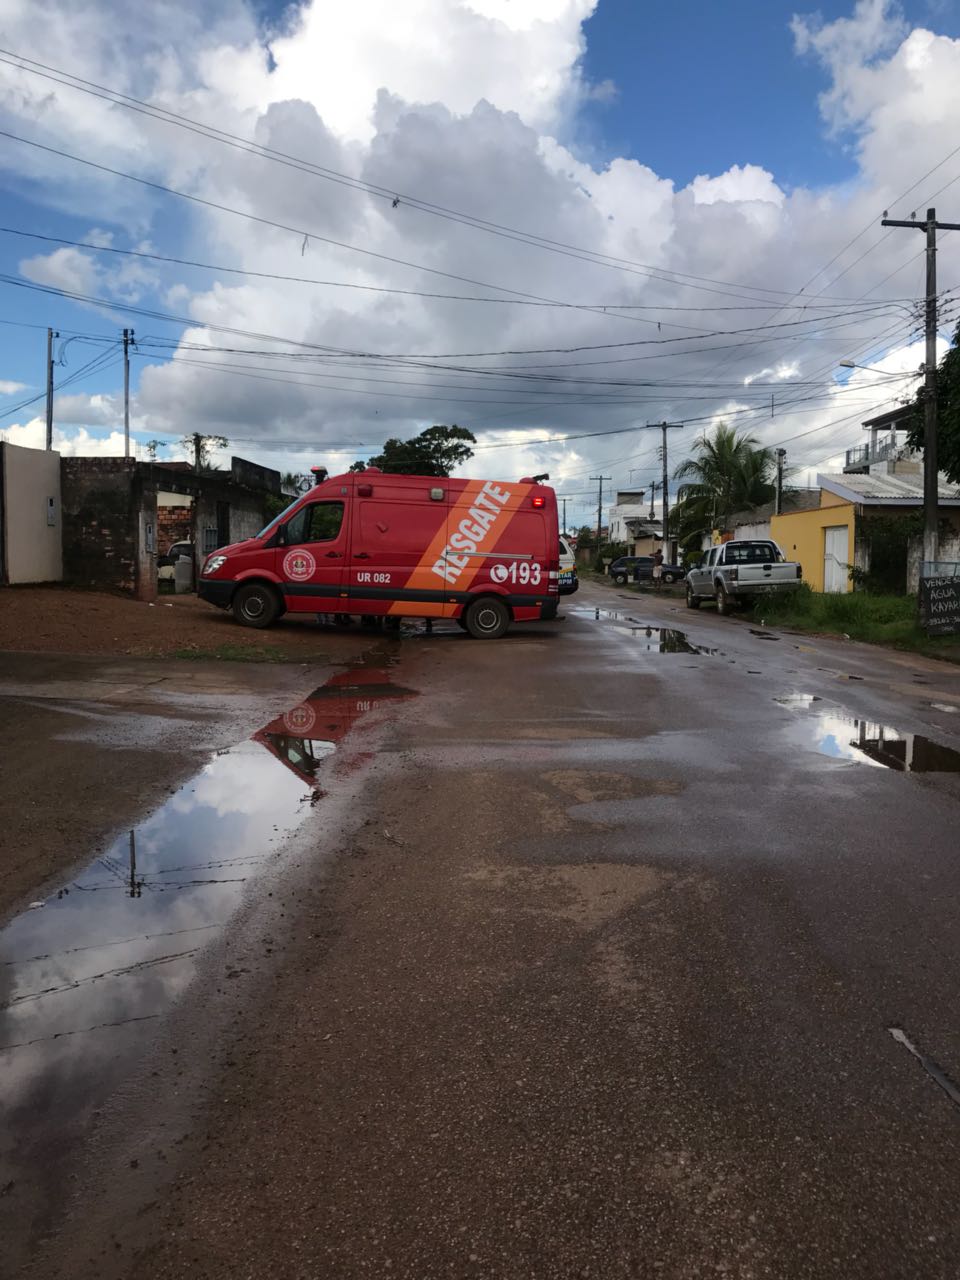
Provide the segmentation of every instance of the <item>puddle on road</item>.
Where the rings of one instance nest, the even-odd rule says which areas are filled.
[[[946,713],[956,713],[960,708],[953,704],[942,703],[938,702],[931,702],[929,705],[933,708]]]
[[[774,701],[781,705],[792,708],[798,708],[802,709],[809,708],[813,703],[821,701],[820,697],[816,695],[800,693],[792,693],[790,694],[774,697]]]
[[[130,1073],[153,1026],[194,977],[200,951],[216,937],[239,904],[245,885],[278,860],[280,844],[300,825],[321,791],[317,772],[359,720],[388,702],[416,695],[390,683],[387,669],[361,665],[338,675],[241,744],[213,756],[198,773],[133,830],[121,836],[47,898],[13,919],[0,933],[0,1189],[12,1184],[3,1206],[28,1231],[30,1181],[55,1176],[55,1165],[83,1135],[96,1109]],[[337,768],[352,768],[365,755],[347,749],[326,775],[326,785],[336,784]]]
[[[919,734],[903,733],[883,724],[847,715],[836,709],[819,711],[810,716],[799,719],[790,731],[790,736],[824,755],[857,763],[909,773],[960,772],[960,751],[945,746]],[[788,702],[783,699],[776,700],[797,710],[809,706],[808,702]],[[793,695],[801,699],[807,695]]]
[[[642,649],[648,652],[725,656],[723,652],[716,649],[695,644],[688,640],[684,632],[676,629],[652,626],[622,612],[598,608],[576,607],[570,609],[571,614],[596,621],[607,620],[618,624],[615,629],[634,638]]]

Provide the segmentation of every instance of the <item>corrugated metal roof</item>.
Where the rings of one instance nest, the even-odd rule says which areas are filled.
[[[923,500],[924,488],[922,475],[873,473],[869,474],[820,474],[817,478],[821,486],[836,494],[856,503],[902,503],[908,505],[920,504]],[[939,478],[938,499],[950,504],[960,504],[960,486],[953,485],[942,472]]]

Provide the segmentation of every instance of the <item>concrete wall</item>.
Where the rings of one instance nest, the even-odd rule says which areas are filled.
[[[10,584],[61,581],[63,576],[60,457],[58,453],[0,443],[0,579]]]
[[[118,586],[132,592],[137,589],[140,560],[140,512],[141,488],[134,459],[85,457],[61,459],[64,574],[67,580],[82,585]]]
[[[257,490],[263,490],[279,496],[282,490],[281,482],[282,478],[280,472],[238,457],[231,457],[231,478],[235,484]]]
[[[231,485],[219,485],[204,476],[204,492],[197,496],[194,503],[194,537],[199,568],[207,554],[218,547],[243,540],[257,534],[268,522],[265,504],[267,495],[262,492],[246,491]],[[226,536],[217,536],[218,524],[218,502],[227,505],[226,528],[221,532]]]
[[[753,522],[753,523],[739,525],[734,528],[732,535],[733,539],[748,540],[754,539],[763,540],[773,539],[770,518]]]
[[[825,527],[846,525],[848,530],[848,550],[846,564],[853,564],[855,553],[855,511],[852,504],[824,491],[823,497],[832,499],[818,509],[788,513],[770,518],[771,538],[778,543],[787,559],[800,561],[803,571],[803,580],[816,592],[824,591],[824,577]],[[847,578],[845,591],[852,591],[852,585]]]
[[[947,515],[941,507],[941,516],[939,546],[939,564],[948,565],[952,562],[960,566],[960,512],[951,509]],[[907,551],[907,591],[911,593],[918,591],[920,572],[922,561],[922,537],[916,537],[909,540]]]

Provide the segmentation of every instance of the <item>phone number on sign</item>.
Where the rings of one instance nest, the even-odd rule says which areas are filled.
[[[514,562],[509,565],[497,564],[490,569],[490,576],[494,582],[501,583],[505,582],[538,585],[541,581],[542,576],[541,565],[534,563],[522,562],[520,563]]]

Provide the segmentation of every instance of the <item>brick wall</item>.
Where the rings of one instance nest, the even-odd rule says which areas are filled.
[[[192,541],[192,507],[188,505],[169,506],[157,505],[157,549],[159,554],[164,555],[174,543]]]
[[[141,488],[134,460],[114,458],[65,458],[61,459],[61,497],[63,524],[63,564],[65,580],[82,585],[113,585],[133,592],[137,587],[138,537]]]

